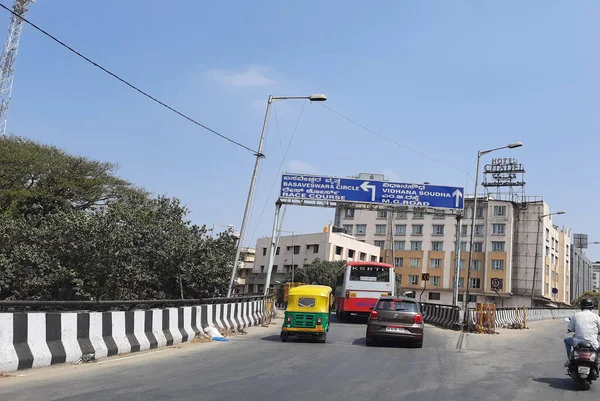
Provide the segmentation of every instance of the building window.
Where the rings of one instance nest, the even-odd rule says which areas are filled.
[[[443,242],[441,241],[435,241],[431,243],[432,245],[432,251],[443,251]]]
[[[506,206],[494,206],[493,211],[494,216],[506,216],[507,209]]]
[[[400,225],[396,225],[395,228],[395,235],[406,235],[406,225],[404,224]]]
[[[445,219],[446,216],[444,212],[442,211],[435,211],[433,219]]]
[[[377,218],[387,218],[387,211],[383,210],[379,210],[377,213]]]
[[[280,253],[280,247],[277,247],[276,250],[276,255],[279,255]]]
[[[481,242],[474,242],[473,245],[473,251],[476,252],[483,252],[483,243]]]
[[[458,283],[458,287],[461,288],[465,287],[464,286],[464,277],[459,277]]]
[[[300,252],[301,246],[299,245],[295,245],[294,248],[293,253],[296,254],[300,254]]]
[[[415,210],[413,213],[413,219],[424,219],[424,212],[421,210]]]
[[[440,286],[441,281],[440,276],[430,276],[431,282],[433,287],[434,286]]]
[[[366,261],[366,255],[367,257],[366,253],[362,252],[361,252],[359,257],[360,259],[360,261]]]
[[[546,251],[545,255],[548,256],[550,255],[550,250],[549,246],[547,246],[545,247]]]
[[[351,225],[343,225],[343,227],[346,233],[352,235],[353,233],[353,227],[355,226]]]
[[[428,299],[431,300],[438,300],[438,302],[441,298],[441,294],[438,292],[430,292],[428,296]]]
[[[401,257],[396,257],[395,260],[395,267],[404,267],[403,261],[405,259]]]
[[[405,241],[394,241],[394,250],[405,250]]]
[[[266,256],[267,250],[267,248],[263,247],[262,250],[262,255],[265,256]]]
[[[460,270],[464,270],[465,268],[465,259],[460,259],[459,264],[459,268]]]
[[[547,227],[546,229],[546,242],[549,242],[550,235],[550,231]]]
[[[471,269],[474,270],[481,270],[481,260],[473,260],[471,265]]]
[[[414,251],[421,251],[422,249],[422,241],[411,241],[411,250]]]
[[[441,268],[442,266],[442,259],[440,258],[435,258],[430,260],[430,267],[433,268]]]
[[[412,268],[417,268],[421,267],[421,259],[419,258],[410,258],[409,261],[409,266]]]
[[[480,280],[481,282],[480,278],[471,278],[470,281],[470,288],[480,288],[481,285]]]
[[[378,235],[385,235],[386,233],[386,225],[377,224],[376,226],[376,230],[375,234]]]
[[[482,207],[477,207],[476,218],[483,218],[484,216],[484,208]]]
[[[505,229],[506,225],[504,224],[493,224],[492,227],[492,233],[495,234],[505,234]]]
[[[466,252],[467,248],[467,242],[461,242],[460,245],[460,251],[462,252]]]
[[[356,227],[356,231],[355,233],[359,235],[362,234],[362,235],[366,234],[366,224],[357,224]]]
[[[492,270],[497,270],[499,271],[504,270],[504,260],[496,260],[492,259]]]
[[[343,247],[337,246],[336,245],[335,254],[341,256],[343,252]]]
[[[377,256],[373,255],[371,255],[370,261],[373,262],[377,262]]]
[[[374,243],[374,245],[380,247],[382,249],[384,249],[385,245],[385,241],[383,240],[375,240]]]
[[[444,235],[444,225],[433,225],[433,235]]]
[[[492,244],[492,251],[497,252],[504,252],[505,250],[505,242],[503,241],[493,241]]]
[[[411,285],[417,285],[419,281],[419,277],[416,275],[409,275],[408,278],[408,284]]]
[[[261,274],[264,273],[265,267],[266,266],[262,265],[261,264],[260,269]]]
[[[345,218],[350,218],[348,219],[354,218],[355,213],[354,209],[345,209]]]
[[[474,235],[477,236],[483,236],[483,230],[484,226],[482,225],[475,225],[474,230]]]
[[[401,274],[397,274],[396,277],[396,282],[400,285],[402,285],[402,276]]]
[[[468,226],[464,224],[462,225],[461,226],[461,235],[464,236],[468,235]]]
[[[403,211],[401,212],[397,212],[396,214],[396,218],[399,219],[407,219],[407,212]]]
[[[318,253],[319,251],[319,244],[314,244],[313,247],[313,253]]]
[[[422,235],[423,233],[423,225],[412,225],[412,235]]]

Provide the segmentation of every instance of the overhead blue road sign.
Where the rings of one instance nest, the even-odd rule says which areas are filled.
[[[280,193],[280,199],[298,199],[345,202],[408,206],[417,206],[437,208],[464,209],[464,188],[423,184],[398,183],[382,181],[344,178],[298,174],[283,174]]]

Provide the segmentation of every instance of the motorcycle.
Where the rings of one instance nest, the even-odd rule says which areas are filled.
[[[598,352],[589,341],[581,341],[574,346],[570,357],[570,362],[567,368],[567,373],[577,384],[581,390],[589,390],[593,380],[597,380],[599,375]],[[572,320],[566,316],[565,321],[568,323]]]

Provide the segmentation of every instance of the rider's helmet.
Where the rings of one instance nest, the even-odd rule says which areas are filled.
[[[581,308],[582,310],[587,309],[592,310],[594,306],[594,303],[592,299],[588,298],[584,298],[581,302]]]

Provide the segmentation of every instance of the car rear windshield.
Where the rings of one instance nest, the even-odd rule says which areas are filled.
[[[390,282],[390,269],[385,267],[371,266],[351,266],[350,281],[359,281],[382,282]]]
[[[309,298],[305,297],[303,298],[299,298],[298,301],[298,306],[301,307],[307,307],[311,308],[315,306],[315,298]]]
[[[394,300],[380,300],[377,305],[376,309],[381,310],[397,311],[406,312],[411,312],[418,313],[418,308],[417,303],[408,301]]]

